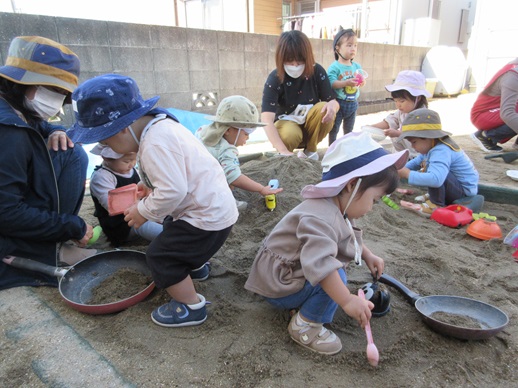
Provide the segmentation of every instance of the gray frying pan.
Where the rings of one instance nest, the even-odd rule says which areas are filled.
[[[114,250],[96,254],[77,263],[70,267],[54,267],[34,260],[12,256],[2,259],[5,263],[21,269],[36,271],[59,278],[59,290],[62,297],[67,304],[78,311],[91,314],[107,314],[121,311],[140,302],[148,296],[156,286],[153,281],[141,290],[125,299],[103,304],[91,304],[92,291],[109,277],[114,275],[119,269],[131,269],[151,278],[151,272],[146,262],[145,254],[141,252],[132,250]]]
[[[460,339],[473,340],[487,339],[501,331],[506,327],[509,321],[508,316],[502,311],[495,307],[480,301],[463,297],[439,295],[429,296],[421,296],[410,290],[404,285],[394,278],[383,273],[379,281],[395,288],[403,294],[415,307],[427,325],[439,333]],[[463,317],[472,322],[476,322],[480,328],[457,326],[453,324],[439,320],[435,317],[431,317],[436,313],[440,313],[453,314],[457,316]]]

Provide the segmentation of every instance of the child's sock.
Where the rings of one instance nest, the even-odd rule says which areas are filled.
[[[305,320],[301,317],[300,313],[297,313],[296,324],[299,326],[307,326],[311,323]]]

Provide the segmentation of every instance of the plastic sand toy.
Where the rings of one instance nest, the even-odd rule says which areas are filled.
[[[102,232],[102,227],[98,225],[99,226],[94,227],[93,230],[93,235],[91,239],[89,240],[87,244],[90,245],[94,244],[99,238]]]
[[[491,221],[481,218],[469,224],[466,233],[478,239],[482,240],[486,240],[497,239],[502,238],[502,233],[499,225],[495,221]]]
[[[438,208],[432,213],[430,218],[443,225],[454,228],[458,228],[465,225],[470,223],[473,219],[473,215],[472,210],[465,207],[461,205],[450,205],[442,208]]]
[[[274,194],[269,194],[264,197],[266,206],[270,211],[273,211],[275,209],[276,205],[276,199]]]
[[[137,200],[137,185],[133,183],[129,185],[124,186],[108,191],[108,211],[110,216],[118,215],[119,214],[123,214],[125,210],[133,205]]]
[[[368,77],[368,73],[364,70],[361,69],[357,69],[354,74],[356,79],[357,85],[361,85]]]
[[[388,206],[395,210],[399,210],[400,209],[399,205],[398,205],[393,201],[386,195],[385,195],[381,198],[382,200],[382,202],[386,204]]]

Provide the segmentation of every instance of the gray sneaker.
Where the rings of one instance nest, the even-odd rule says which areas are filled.
[[[333,355],[341,351],[342,345],[340,340],[335,333],[327,329],[320,323],[310,323],[300,326],[297,323],[297,319],[299,312],[292,317],[288,327],[288,332],[293,340],[300,345],[312,351],[322,354],[329,355]]]

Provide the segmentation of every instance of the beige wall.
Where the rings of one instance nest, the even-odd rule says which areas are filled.
[[[254,32],[260,34],[266,34],[279,35],[281,32],[281,28],[282,20],[279,19],[282,17],[282,0],[253,0],[254,8],[253,14],[254,20]]]
[[[73,50],[81,59],[81,71],[80,82],[103,73],[116,73],[130,76],[136,80],[145,99],[160,94],[159,106],[213,114],[222,98],[236,94],[246,96],[260,107],[264,82],[275,66],[274,56],[278,36],[272,35],[218,31],[100,21],[7,13],[0,13],[0,62],[5,63],[9,44],[13,37],[20,35],[41,35],[60,42]],[[390,96],[383,86],[392,83],[399,70],[407,69],[419,70],[429,48],[360,43],[357,60],[369,74],[366,86],[361,90],[359,114],[392,109],[393,103],[384,100]],[[327,69],[334,59],[331,40],[311,39],[316,60]],[[71,112],[67,112],[67,118],[72,116]]]

